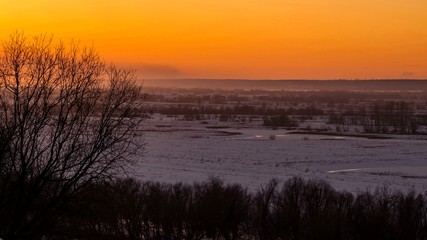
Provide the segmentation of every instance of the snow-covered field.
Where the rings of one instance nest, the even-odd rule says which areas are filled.
[[[330,183],[338,190],[346,190],[352,192],[362,191],[380,186],[387,186],[391,188],[406,191],[414,189],[420,192],[427,191],[427,141],[418,136],[394,136],[390,139],[370,139],[358,137],[333,136],[321,135],[291,134],[286,130],[273,130],[260,127],[243,127],[237,124],[206,123],[202,124],[197,121],[172,121],[168,119],[154,119],[146,123],[145,130],[146,152],[143,158],[139,160],[133,168],[133,174],[140,179],[172,183],[179,182],[191,183],[195,181],[202,181],[211,176],[217,176],[229,183],[239,183],[254,191],[273,178],[281,180],[294,176],[299,176],[309,179],[324,179]]]

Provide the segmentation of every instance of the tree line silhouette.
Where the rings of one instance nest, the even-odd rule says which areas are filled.
[[[336,190],[323,180],[305,180],[299,177],[293,177],[281,183],[276,180],[272,180],[253,194],[239,184],[226,184],[218,178],[211,178],[205,182],[190,184],[167,184],[139,181],[131,178],[93,184],[76,198],[73,204],[63,209],[63,213],[58,219],[59,224],[53,224],[49,236],[59,236],[63,239],[185,239],[191,240],[206,239],[381,239],[427,239],[427,194],[405,193],[390,190],[384,187],[355,194]]]
[[[221,121],[232,121],[236,119],[242,119],[237,116],[263,117],[264,126],[283,127],[296,127],[306,120],[311,120],[317,117],[326,117],[329,124],[342,125],[352,125],[362,127],[363,131],[367,133],[387,133],[416,134],[421,126],[427,125],[427,116],[416,112],[412,103],[401,101],[377,101],[365,106],[361,105],[356,108],[349,108],[330,110],[325,110],[318,106],[313,105],[302,107],[293,107],[287,108],[263,105],[258,106],[244,105],[229,106],[201,105],[170,105],[153,107],[150,111],[167,115],[184,115],[185,120],[203,120],[217,118]]]
[[[368,107],[360,107],[356,109],[351,109],[341,113],[331,112],[329,116],[329,123],[343,125],[358,125],[363,127],[364,132],[371,133],[389,133],[412,134],[416,134],[420,126],[425,124],[426,116],[422,114],[416,114],[414,107],[410,103],[402,101],[401,102],[391,101],[381,102],[377,101]]]

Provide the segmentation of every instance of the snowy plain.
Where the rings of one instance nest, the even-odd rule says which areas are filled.
[[[219,177],[227,183],[238,183],[252,191],[256,191],[272,179],[285,180],[294,176],[300,176],[306,179],[324,179],[338,190],[344,190],[355,193],[384,186],[406,192],[411,190],[427,192],[427,141],[425,136],[417,136],[387,135],[388,139],[372,139],[361,136],[340,136],[316,134],[294,134],[284,129],[273,130],[260,126],[237,123],[223,123],[215,121],[204,122],[196,121],[181,121],[165,117],[156,117],[147,121],[144,127],[145,153],[143,157],[137,159],[130,172],[138,179],[169,183],[183,182],[190,183],[203,181],[211,177]]]

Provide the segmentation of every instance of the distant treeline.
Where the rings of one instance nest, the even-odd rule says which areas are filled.
[[[420,125],[426,125],[427,121],[427,116],[422,114],[417,114],[414,106],[406,102],[386,101],[388,102],[376,102],[368,107],[359,106],[361,107],[354,109],[350,109],[340,113],[331,112],[329,115],[329,123],[343,125],[354,125],[363,126],[364,132],[373,133],[390,133],[413,134],[417,133]]]
[[[169,115],[183,115],[185,120],[203,120],[215,118],[221,121],[241,121],[246,119],[240,116],[248,116],[249,121],[254,117],[262,117],[265,126],[280,127],[297,127],[300,123],[315,117],[326,117],[329,124],[362,126],[364,132],[371,133],[390,133],[413,134],[418,133],[419,126],[427,125],[427,115],[418,113],[415,105],[410,103],[402,101],[376,101],[371,103],[367,103],[355,106],[336,108],[329,106],[322,107],[314,105],[302,106],[298,107],[270,106],[265,104],[256,106],[246,105],[236,105],[232,106],[220,105],[168,105],[153,107],[152,111],[158,113]]]
[[[225,184],[215,177],[205,182],[192,184],[164,184],[152,182],[141,182],[134,179],[126,179],[105,183],[92,184],[74,200],[74,204],[63,209],[63,214],[46,228],[45,239],[186,239],[190,240],[211,239],[258,239],[262,240],[283,239],[427,239],[427,196],[413,192],[405,193],[390,190],[386,188],[379,188],[373,192],[366,191],[356,195],[343,191],[336,191],[327,182],[319,180],[305,180],[296,176],[280,184],[274,179],[254,194],[238,184]]]
[[[160,107],[152,108],[152,112],[157,113],[168,115],[242,115],[263,116],[286,115],[293,115],[316,116],[323,115],[325,114],[323,110],[319,109],[314,106],[310,106],[297,108],[292,107],[288,108],[269,106],[265,105],[259,106],[242,105],[230,106],[217,106],[209,105],[205,106],[183,105],[172,105]]]
[[[346,91],[427,91],[427,81],[419,80],[402,79],[388,80],[384,79],[372,80],[324,80],[258,80],[232,79],[155,79],[157,80],[144,79],[144,87],[191,89],[223,89],[233,90],[237,89],[256,90],[262,89],[267,90],[276,90],[280,89],[298,91],[329,91],[333,90]]]
[[[365,92],[343,91],[268,91],[258,90],[246,91],[240,90],[228,91],[208,89],[181,89],[174,91],[170,90],[158,91],[147,95],[147,98],[152,102],[184,103],[193,104],[220,104],[235,103],[244,104],[257,102],[274,103],[302,103],[311,104],[315,103],[328,104],[340,104],[354,102],[381,101],[393,100],[400,101],[416,100],[419,101],[427,101],[426,95],[422,92]]]

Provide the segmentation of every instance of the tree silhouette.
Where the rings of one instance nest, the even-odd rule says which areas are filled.
[[[7,239],[17,239],[34,238],[52,227],[58,212],[62,211],[73,198],[75,194],[91,182],[109,177],[118,172],[129,159],[130,155],[138,153],[142,143],[138,141],[141,133],[138,128],[146,116],[141,108],[144,102],[141,86],[135,85],[133,72],[106,65],[93,49],[81,47],[76,43],[72,43],[68,46],[48,36],[29,37],[19,33],[13,33],[8,40],[2,43],[2,53],[0,61],[0,237]]]

